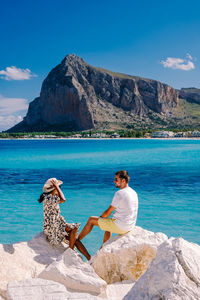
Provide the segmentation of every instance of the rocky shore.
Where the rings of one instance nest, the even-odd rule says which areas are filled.
[[[0,299],[19,300],[39,300],[46,299],[50,300],[83,299],[136,300],[155,299],[178,300],[200,299],[200,246],[189,242],[181,238],[168,238],[164,233],[154,233],[146,230],[140,227],[136,227],[133,231],[121,236],[116,236],[108,241],[101,250],[92,257],[90,262],[84,262],[80,254],[68,248],[64,243],[58,247],[53,247],[47,242],[43,233],[37,234],[33,239],[29,241],[10,244],[0,244]]]

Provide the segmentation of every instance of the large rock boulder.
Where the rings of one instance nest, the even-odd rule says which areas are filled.
[[[158,299],[175,300],[195,300],[200,299],[200,246],[186,241],[181,238],[177,239],[172,238],[159,246],[156,257],[151,263],[145,274],[136,282],[134,286],[123,300],[131,300],[135,299],[140,300]]]
[[[41,233],[34,237],[31,241],[12,244],[10,245],[0,245],[0,279],[1,295],[3,299],[7,299],[22,300],[40,299],[38,295],[43,292],[43,299],[97,299],[96,296],[103,297],[112,300],[147,300],[151,299],[182,300],[195,300],[200,299],[200,246],[186,241],[181,238],[176,239],[174,238],[168,239],[167,236],[161,233],[154,233],[143,229],[139,227],[135,227],[133,231],[127,234],[110,239],[97,254],[92,257],[92,261],[85,263],[76,252],[62,245],[59,247],[53,247],[49,244]],[[6,295],[6,288],[8,282],[8,291]],[[63,297],[59,298],[58,292]]]
[[[11,281],[18,280],[35,277],[48,265],[55,261],[57,257],[65,251],[67,246],[63,245],[56,247],[51,246],[42,233],[38,233],[33,239],[29,241],[16,243],[12,244],[0,244],[0,294],[4,296],[6,293],[7,283]]]
[[[151,125],[155,123],[160,126],[161,119],[168,123],[172,121],[172,111],[178,104],[178,92],[171,87],[158,81],[112,72],[108,70],[97,68],[90,65],[81,58],[74,55],[67,55],[60,64],[52,70],[44,81],[42,85],[40,96],[30,103],[27,115],[22,122],[10,129],[9,132],[26,131],[62,131],[85,130],[94,128],[98,129],[107,128],[107,129],[124,128],[128,126],[137,126],[142,127],[141,121],[146,122],[146,125]]]
[[[131,289],[134,285],[135,283],[131,280],[126,280],[121,282],[117,282],[108,285],[106,290],[107,298],[107,299],[112,300],[122,300],[125,296]]]
[[[43,270],[38,276],[39,278],[51,280],[58,282],[62,284],[67,288],[72,290],[90,293],[98,295],[104,293],[107,285],[105,281],[100,278],[94,271],[90,264],[84,262],[76,252],[70,249],[68,249],[55,261]]]
[[[157,249],[159,245],[168,239],[166,235],[162,233],[155,233],[145,230],[140,227],[135,227],[134,230],[122,236],[117,236],[109,240],[103,247],[96,255],[92,257],[92,265],[96,273],[109,284],[126,280],[131,280],[135,281],[145,272],[153,258],[156,256]]]
[[[19,281],[13,281],[8,284],[7,297],[8,300],[45,300],[43,299],[50,300],[70,300],[74,299],[75,300],[79,299],[86,300],[100,300],[100,298],[89,294],[83,293],[73,293],[67,290],[63,285],[53,281],[45,280],[37,278],[30,279]]]
[[[35,279],[28,279],[20,281],[13,281],[8,284],[7,293],[7,299],[10,300],[32,300],[55,299],[60,300],[67,299],[67,292],[66,288],[62,285],[56,282],[33,278]]]

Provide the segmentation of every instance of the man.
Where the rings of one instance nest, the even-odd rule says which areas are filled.
[[[115,177],[114,181],[116,188],[119,188],[120,190],[116,192],[113,198],[111,205],[103,213],[100,217],[92,216],[89,218],[87,223],[79,235],[78,239],[81,240],[88,234],[89,234],[94,226],[99,226],[101,230],[105,231],[103,242],[104,243],[111,237],[112,233],[124,234],[132,230],[136,222],[137,217],[138,205],[138,200],[137,193],[131,188],[130,188],[128,184],[129,180],[129,175],[127,171],[123,170],[124,171],[119,171],[115,173]],[[108,218],[114,210],[115,212],[112,218]]]

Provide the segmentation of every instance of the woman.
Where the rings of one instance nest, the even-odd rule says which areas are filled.
[[[54,178],[49,178],[46,182],[43,188],[43,192],[40,197],[39,203],[43,202],[44,215],[43,226],[43,231],[46,236],[48,241],[53,245],[57,245],[64,241],[68,243],[69,241],[69,247],[74,250],[74,246],[90,261],[90,256],[88,252],[80,240],[77,239],[77,235],[79,227],[80,227],[80,223],[67,223],[64,217],[60,215],[60,211],[59,204],[65,202],[66,200],[64,195],[60,188],[60,186],[63,182]]]

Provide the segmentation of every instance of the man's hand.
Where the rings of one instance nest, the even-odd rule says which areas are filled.
[[[111,205],[110,205],[108,209],[104,211],[102,215],[99,217],[105,218],[109,217],[111,214],[115,209],[115,207]]]

